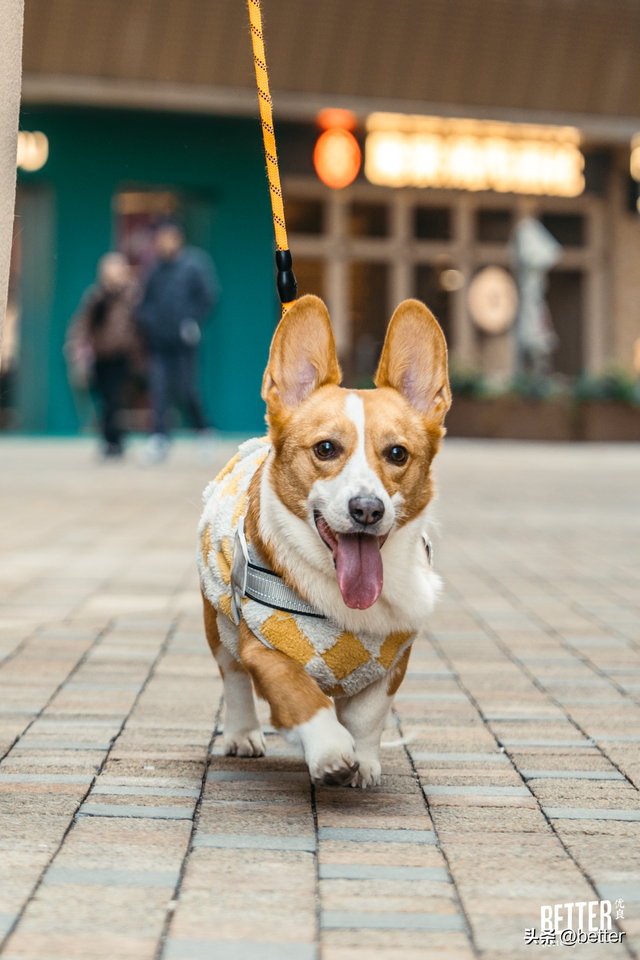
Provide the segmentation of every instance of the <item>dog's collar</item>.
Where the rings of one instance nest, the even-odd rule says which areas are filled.
[[[249,599],[271,608],[285,612],[314,617],[320,619],[328,619],[315,606],[307,602],[277,574],[266,563],[247,542],[244,530],[244,517],[238,520],[235,538],[230,578],[232,615],[236,626],[240,624],[243,597]],[[423,533],[422,537],[431,567],[433,564],[433,552],[431,543],[427,534]]]
[[[239,626],[244,597],[276,610],[323,619],[327,619],[316,607],[306,601],[277,574],[266,563],[247,542],[244,530],[244,518],[240,518],[236,531],[230,579],[231,593],[231,605],[234,622]]]

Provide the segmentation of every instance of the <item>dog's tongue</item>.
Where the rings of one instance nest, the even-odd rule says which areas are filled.
[[[362,534],[339,534],[337,547],[335,551],[337,578],[339,588],[346,606],[357,609],[367,609],[377,600],[381,592],[383,583],[383,569],[378,537]]]

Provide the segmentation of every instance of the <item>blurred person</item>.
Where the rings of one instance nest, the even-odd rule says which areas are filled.
[[[201,326],[217,302],[217,280],[213,265],[204,252],[193,248],[186,248],[184,232],[176,221],[164,221],[158,226],[155,237],[155,250],[158,260],[147,279],[142,300],[136,311],[137,322],[149,352],[149,382],[153,412],[153,432],[144,451],[147,463],[159,462],[166,457],[168,450],[168,405],[172,395],[187,413],[192,425],[205,443],[209,433],[203,412],[198,387],[198,348],[201,338]]]
[[[66,352],[77,382],[93,386],[98,397],[100,426],[103,439],[103,453],[106,458],[121,457],[123,432],[120,420],[123,388],[134,359],[140,355],[141,344],[133,314],[138,292],[131,268],[123,254],[112,251],[101,257],[98,264],[96,282],[85,294],[70,330]]]

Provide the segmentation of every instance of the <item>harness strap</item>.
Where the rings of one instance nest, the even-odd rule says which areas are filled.
[[[255,552],[252,547],[248,544],[249,561],[247,567],[247,576],[245,590],[245,596],[267,606],[286,612],[310,616],[322,619],[327,619],[317,608],[303,600],[297,592],[286,584],[281,577],[267,567],[264,562]]]
[[[320,619],[327,619],[316,607],[308,603],[277,574],[269,568],[266,563],[247,542],[244,530],[244,517],[240,517],[237,523],[231,567],[230,578],[232,616],[236,625],[240,623],[243,599],[251,599],[263,605],[285,612],[310,616]]]

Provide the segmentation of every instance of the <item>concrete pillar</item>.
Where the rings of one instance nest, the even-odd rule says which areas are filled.
[[[394,258],[392,264],[391,287],[391,300],[389,312],[389,317],[398,305],[404,300],[414,296],[414,265],[409,255],[409,249],[411,241],[411,214],[413,207],[411,203],[403,192],[398,191],[391,207],[391,236],[394,242]]]
[[[24,7],[24,0],[3,0],[0,4],[0,356],[2,347],[2,337],[5,319],[15,204],[17,137],[21,82],[22,42]]]
[[[607,353],[606,328],[611,316],[607,301],[606,238],[606,225],[602,207],[594,205],[591,212],[590,223],[591,236],[590,241],[592,256],[591,268],[585,273],[586,289],[584,295],[584,364],[591,373],[598,374],[604,369]]]
[[[327,273],[326,285],[328,306],[331,318],[336,344],[336,350],[339,358],[344,364],[348,357],[351,340],[349,312],[349,287],[348,264],[346,260],[345,238],[346,232],[346,206],[339,192],[335,189],[331,194],[328,205],[328,215],[327,232],[330,238],[330,255],[326,265]]]
[[[454,256],[456,268],[462,272],[465,282],[461,288],[453,293],[452,313],[453,357],[459,364],[470,365],[475,362],[474,332],[468,310],[467,303],[468,289],[474,267],[473,248],[474,244],[473,229],[473,210],[468,198],[462,194],[454,207],[454,229],[453,233],[456,243]]]

